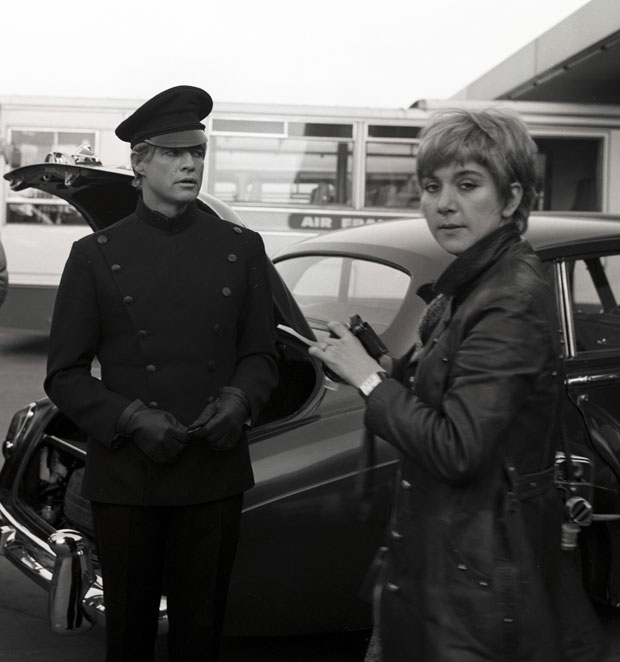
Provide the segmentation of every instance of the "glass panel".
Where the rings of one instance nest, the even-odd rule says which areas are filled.
[[[6,223],[21,223],[51,225],[85,225],[86,222],[82,215],[73,207],[67,203],[57,204],[8,203],[7,206]]]
[[[209,174],[209,192],[228,202],[240,202],[270,204],[318,205],[350,204],[352,143],[329,140],[228,136],[213,136],[210,145],[212,170]]]
[[[52,151],[54,145],[55,133],[48,131],[11,131],[10,139],[13,146],[14,152],[12,158],[17,167],[43,162],[47,154]]]
[[[285,124],[281,121],[240,120],[226,119],[214,119],[212,125],[213,131],[226,132],[247,133],[252,134],[256,133],[269,134],[284,135],[285,129]]]
[[[419,127],[395,126],[387,125],[369,125],[368,130],[368,136],[376,138],[418,138],[421,128]]]
[[[87,144],[95,148],[96,135],[94,131],[75,132],[48,130],[27,131],[23,130],[10,130],[10,139],[13,152],[11,156],[11,167],[19,167],[44,162],[47,154],[53,151],[63,152],[68,155],[74,154],[80,146]]]
[[[379,333],[384,332],[392,322],[400,309],[411,280],[409,275],[393,267],[367,260],[344,257],[312,256],[295,257],[277,262],[276,267],[310,324],[321,327],[331,320],[348,321],[352,315],[358,314]]]
[[[310,137],[348,138],[351,138],[353,134],[353,128],[351,124],[333,124],[311,123],[305,123],[289,122],[289,135],[293,136]]]
[[[94,132],[58,132],[55,147],[56,150],[70,155],[74,154],[81,145],[90,145],[94,150],[95,146],[95,139],[96,137]]]
[[[567,266],[571,282],[573,318],[577,350],[579,354],[620,348],[620,255],[609,255],[568,262]]]
[[[537,202],[537,210],[576,211],[602,211],[601,176],[601,158],[603,141],[599,138],[542,138],[534,137],[539,149],[539,196]]]
[[[421,193],[416,174],[416,162],[417,144],[411,143],[379,143],[369,142],[367,146],[366,161],[366,206],[377,207],[418,208]]]

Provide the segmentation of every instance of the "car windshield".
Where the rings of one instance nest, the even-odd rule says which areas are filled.
[[[318,330],[324,329],[327,321],[334,320],[347,322],[352,315],[358,314],[380,334],[390,326],[402,305],[411,281],[410,275],[393,266],[362,258],[332,255],[295,256],[278,261],[275,266],[311,326]]]

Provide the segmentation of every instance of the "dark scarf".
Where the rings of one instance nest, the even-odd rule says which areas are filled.
[[[429,304],[424,312],[418,327],[418,333],[422,346],[426,343],[431,333],[444,314],[450,301],[454,298],[460,301],[464,298],[478,277],[497,261],[507,248],[522,238],[515,222],[509,222],[483,237],[460,255],[449,265],[439,277],[434,285],[434,289],[437,295]]]

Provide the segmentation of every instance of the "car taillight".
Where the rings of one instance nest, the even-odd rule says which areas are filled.
[[[2,447],[2,451],[5,458],[8,459],[14,450],[16,446],[25,434],[34,415],[36,407],[35,402],[31,404],[15,413],[11,421]]]

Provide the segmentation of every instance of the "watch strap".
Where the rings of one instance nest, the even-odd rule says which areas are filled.
[[[358,390],[364,399],[368,398],[374,389],[379,384],[388,377],[388,373],[384,371],[380,371],[371,374],[370,376],[365,379],[363,383],[359,386]]]

